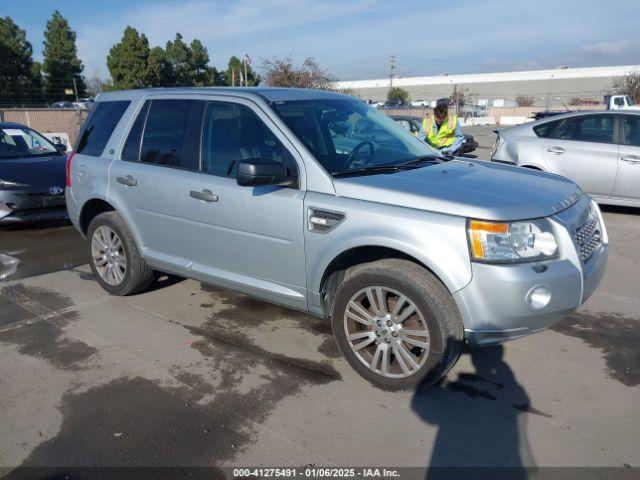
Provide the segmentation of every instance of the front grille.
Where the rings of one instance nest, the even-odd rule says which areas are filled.
[[[37,208],[23,209],[15,211],[14,214],[16,216],[21,217],[40,214],[46,214],[58,212],[66,210],[65,204],[60,206],[56,206],[47,208]]]
[[[597,217],[591,217],[574,231],[574,236],[582,262],[586,262],[601,245],[602,243],[602,235],[599,221]]]

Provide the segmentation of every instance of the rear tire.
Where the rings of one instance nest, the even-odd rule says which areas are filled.
[[[133,236],[123,220],[117,212],[111,211],[98,215],[91,221],[87,233],[89,260],[90,266],[94,276],[103,289],[113,295],[124,296],[138,292],[147,288],[153,280],[154,272],[141,257]]]
[[[456,362],[462,350],[464,338],[463,324],[458,309],[449,291],[431,272],[411,261],[398,259],[386,259],[355,266],[347,270],[345,277],[337,289],[331,317],[332,329],[340,349],[351,366],[363,377],[378,387],[391,390],[412,389],[418,387],[427,388],[438,382]]]

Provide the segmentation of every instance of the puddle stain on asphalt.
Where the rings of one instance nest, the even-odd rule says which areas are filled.
[[[83,368],[87,359],[97,352],[95,348],[79,340],[66,337],[64,329],[69,323],[77,318],[77,312],[68,310],[63,313],[58,312],[75,306],[71,299],[57,292],[39,287],[30,287],[20,284],[4,287],[0,292],[0,301],[13,303],[19,307],[21,312],[28,314],[28,318],[42,317],[33,323],[5,331],[0,334],[0,341],[16,345],[20,354],[44,359],[57,368],[68,370],[78,370]],[[13,321],[21,321],[20,317]]]
[[[551,327],[554,331],[580,339],[589,345],[602,351],[609,377],[629,386],[637,386],[640,382],[640,324],[639,320],[626,318],[615,314],[606,314],[594,315],[583,313],[573,313]]]
[[[63,270],[67,270],[85,264],[88,260],[86,243],[74,227],[63,222],[56,222],[52,223],[28,225],[3,228],[0,235],[0,251],[15,257],[17,261],[15,268],[8,269],[6,277],[1,280],[16,280],[28,277]],[[15,246],[19,246],[20,250],[14,253]]]
[[[509,401],[511,393],[505,392],[505,385],[503,381],[495,381],[487,379],[474,373],[464,372],[457,373],[457,380],[453,381],[446,378],[440,383],[440,388],[444,390],[459,393],[463,393],[472,399],[481,398],[486,400],[499,401]],[[530,404],[526,395],[520,395],[519,400],[527,400],[523,403],[511,403],[512,408],[521,412],[528,413],[548,418],[553,418],[553,415],[548,414],[537,409]],[[472,385],[470,383],[482,384],[491,389],[493,393],[487,390],[482,389]],[[499,396],[503,393],[508,397],[504,399]],[[510,383],[515,384],[515,382]]]
[[[62,425],[58,435],[36,446],[21,467],[44,467],[50,465],[84,466],[90,465],[215,467],[229,460],[255,441],[263,423],[280,400],[299,393],[306,385],[323,385],[342,378],[329,363],[292,358],[265,350],[213,319],[202,327],[182,326],[203,339],[189,344],[202,355],[204,366],[221,381],[215,382],[182,368],[171,371],[182,386],[163,386],[144,378],[120,378],[82,393],[66,393],[61,403]],[[257,378],[251,378],[259,368]],[[245,386],[240,393],[241,384]]]
[[[229,333],[221,333],[219,324],[214,324],[215,333],[212,333],[205,328],[197,327],[185,327],[194,334],[204,337],[207,342],[195,342],[192,346],[206,356],[212,353],[205,345],[211,343],[239,350],[262,362],[268,366],[280,370],[284,373],[295,376],[310,383],[322,384],[341,379],[341,376],[329,362],[319,362],[311,360],[291,357],[278,353],[271,352],[262,348],[247,340],[245,336]]]
[[[233,457],[238,447],[250,440],[245,428],[247,419],[235,413],[243,403],[242,395],[227,393],[217,395],[215,400],[206,405],[198,405],[199,394],[186,387],[161,387],[149,379],[139,378],[120,378],[82,393],[66,393],[61,402],[62,423],[59,434],[37,446],[24,461],[21,467],[47,467],[52,465],[77,466],[126,466],[130,467],[169,466],[214,466]],[[208,471],[213,477],[214,471]]]
[[[242,326],[263,326],[267,323],[285,317],[297,322],[300,328],[321,338],[322,342],[318,348],[319,352],[329,358],[337,358],[342,357],[332,334],[330,320],[316,317],[309,314],[290,309],[238,293],[221,289],[201,283],[201,289],[213,296],[217,303],[224,305],[224,318],[233,321]],[[213,303],[202,303],[203,308],[212,307]]]
[[[528,413],[541,416],[548,418],[552,418],[554,416],[543,412],[533,407],[529,404],[513,404],[513,407],[518,410]]]

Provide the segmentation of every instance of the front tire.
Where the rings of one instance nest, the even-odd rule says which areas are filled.
[[[457,308],[448,290],[431,272],[411,261],[398,259],[386,259],[355,266],[347,270],[344,280],[338,287],[331,317],[333,332],[342,353],[353,368],[362,376],[375,385],[384,389],[397,390],[431,386],[439,381],[455,363],[462,350],[464,335],[463,325]]]
[[[153,271],[141,257],[139,251],[132,235],[126,224],[117,212],[111,211],[96,216],[91,222],[87,232],[89,260],[90,266],[94,276],[103,289],[113,295],[124,296],[138,292],[147,288],[153,280]]]

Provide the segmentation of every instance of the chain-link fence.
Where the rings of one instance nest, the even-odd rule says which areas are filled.
[[[71,146],[75,145],[78,133],[83,123],[89,114],[89,110],[77,109],[0,109],[0,121],[21,123],[42,133],[66,133],[69,138]]]

